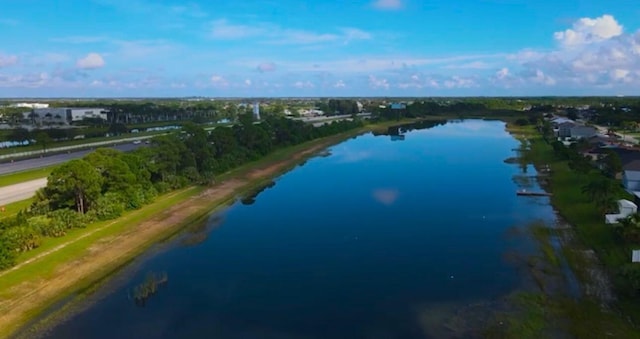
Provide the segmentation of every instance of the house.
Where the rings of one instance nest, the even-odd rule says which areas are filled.
[[[620,199],[622,200],[618,200],[618,205],[619,213],[615,214],[605,214],[605,222],[608,224],[614,224],[619,222],[619,220],[623,219],[633,214],[637,213],[637,205],[631,201],[624,199]]]
[[[578,139],[586,139],[594,137],[597,135],[597,131],[594,127],[578,125],[569,128],[569,134],[571,138]]]
[[[632,250],[632,262],[635,263],[640,262],[640,250]]]
[[[571,137],[571,130],[576,124],[572,122],[562,122],[557,125],[557,131],[556,133],[559,138],[567,138]]]
[[[636,196],[636,200],[640,199],[640,160],[635,160],[623,166],[623,175],[622,179],[623,185],[627,191],[633,194]]]

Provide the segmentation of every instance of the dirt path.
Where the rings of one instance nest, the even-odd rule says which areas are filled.
[[[87,284],[87,279],[97,280],[117,267],[165,235],[182,227],[184,222],[195,214],[208,211],[213,206],[229,200],[253,180],[271,177],[304,158],[330,145],[332,140],[327,141],[304,150],[287,159],[269,165],[263,168],[257,168],[248,172],[244,177],[227,180],[216,184],[202,193],[173,206],[159,215],[137,225],[118,235],[98,240],[82,256],[78,256],[70,261],[55,268],[55,272],[50,279],[31,279],[11,288],[12,299],[0,300],[0,329],[15,331],[19,325],[24,323],[34,311],[50,304],[62,295]],[[77,241],[113,224],[113,222],[82,236],[60,245],[16,266],[13,270],[21,269]]]

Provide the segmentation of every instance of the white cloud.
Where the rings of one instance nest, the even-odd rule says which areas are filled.
[[[78,59],[76,63],[76,67],[82,69],[95,69],[103,67],[105,64],[105,62],[101,55],[97,53],[90,53],[85,56],[85,57]]]
[[[11,66],[17,64],[18,60],[18,57],[15,55],[8,55],[0,54],[0,68]]]
[[[468,88],[473,87],[477,85],[475,80],[467,77],[454,76],[444,81],[443,84],[444,87],[449,89],[458,88]]]
[[[275,71],[277,67],[276,66],[273,62],[266,62],[258,65],[257,68],[258,71],[263,73],[266,72],[270,72]]]
[[[63,37],[53,38],[49,40],[52,42],[60,43],[77,44],[83,44],[96,43],[103,42],[109,40],[109,38],[105,36],[66,36],[68,37]]]
[[[509,73],[509,69],[507,68],[503,68],[496,72],[496,78],[500,79],[504,79],[508,77],[510,75]]]
[[[224,88],[229,87],[230,84],[228,80],[222,76],[220,75],[213,75],[212,77],[211,75],[210,81],[213,86],[213,87],[220,88]]]
[[[623,28],[612,15],[604,15],[595,19],[589,18],[582,18],[574,23],[572,29],[568,29],[564,31],[555,33],[554,38],[566,47],[570,47],[597,42],[609,39],[614,37],[619,36],[623,33]]]
[[[286,28],[270,23],[259,23],[251,25],[230,23],[227,19],[221,19],[211,22],[211,38],[219,40],[232,40],[252,38],[259,39],[261,43],[267,44],[278,45],[294,44],[305,45],[332,42],[340,42],[347,43],[358,40],[367,40],[372,38],[372,34],[356,28],[341,28],[332,33],[324,32],[319,32],[297,29]]]
[[[308,81],[296,81],[293,85],[293,87],[300,89],[309,88],[314,88],[315,86],[312,82]]]
[[[442,67],[445,69],[487,69],[491,67],[491,65],[483,61],[475,61],[466,63],[461,64],[449,65]]]
[[[24,88],[36,88],[44,86],[50,79],[50,76],[46,73],[43,72],[39,73],[32,73],[24,75],[6,75],[0,74],[0,87],[11,88],[21,87]]]
[[[390,85],[387,79],[378,79],[377,77],[373,75],[369,75],[368,79],[369,85],[371,88],[376,89],[382,88],[383,89],[389,89]]]
[[[345,88],[346,86],[345,82],[343,80],[339,80],[332,86],[335,88]]]
[[[244,82],[244,83],[246,86],[250,86],[252,85],[252,81],[250,79],[246,79]]]
[[[410,70],[421,67],[430,65],[449,64],[453,62],[469,60],[477,60],[475,66],[479,66],[480,59],[495,59],[504,58],[505,54],[488,54],[484,55],[464,55],[447,57],[429,58],[422,58],[402,56],[393,56],[383,57],[377,56],[325,61],[319,62],[297,62],[295,61],[279,62],[279,64],[285,64],[289,70],[302,72],[309,71],[317,72],[322,71],[340,73],[365,73],[385,71],[395,71]]]
[[[634,70],[640,70],[640,30],[634,34],[625,34],[621,25],[611,15],[604,15],[596,19],[584,18],[576,21],[571,28],[554,34],[554,38],[561,43],[562,48],[549,51],[537,51],[528,49],[507,56],[506,60],[509,64],[490,78],[491,82],[497,85],[507,87],[519,86],[524,88],[530,85],[541,86],[553,86],[562,84],[564,89],[578,89],[611,88],[617,86],[622,91],[627,93],[635,86],[640,86],[640,75]]]
[[[400,9],[404,6],[401,0],[378,0],[374,1],[373,6],[378,9],[385,10],[395,10]]]
[[[266,28],[262,27],[257,27],[239,24],[231,24],[225,19],[221,19],[212,22],[211,36],[216,39],[221,39],[230,40],[243,38],[261,35],[266,32]]]

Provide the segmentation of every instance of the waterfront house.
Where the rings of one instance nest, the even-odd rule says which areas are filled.
[[[576,124],[572,122],[564,122],[557,125],[557,132],[556,130],[557,137],[562,138],[567,138],[571,137],[571,130]]]
[[[620,199],[622,200],[618,200],[618,208],[619,212],[616,214],[605,214],[605,222],[608,224],[613,224],[618,223],[619,220],[626,218],[631,215],[637,213],[637,205],[631,201],[624,199]]]
[[[596,136],[597,134],[597,130],[593,127],[580,125],[576,125],[574,126],[569,128],[569,133],[571,138],[578,139],[588,139]]]
[[[630,193],[634,194],[636,201],[640,201],[640,160],[635,160],[623,166],[623,173],[622,180],[624,188]]]

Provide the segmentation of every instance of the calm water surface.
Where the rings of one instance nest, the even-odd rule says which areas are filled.
[[[62,338],[418,338],[443,335],[437,327],[459,308],[498,299],[522,286],[522,272],[505,258],[506,254],[532,247],[525,238],[509,236],[511,229],[538,219],[551,220],[553,215],[544,198],[517,198],[519,166],[504,163],[519,143],[504,131],[504,123],[468,120],[405,133],[405,138],[365,135],[331,147],[331,156],[315,158],[279,178],[274,186],[265,190],[249,205],[238,203],[211,217],[207,224],[143,256],[97,291],[78,312],[47,333],[47,337]],[[130,299],[131,289],[143,282],[148,272],[166,272],[169,281],[141,307]]]

